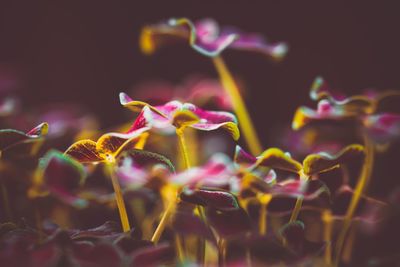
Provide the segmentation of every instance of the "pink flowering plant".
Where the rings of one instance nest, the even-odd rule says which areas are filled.
[[[399,265],[398,226],[400,219],[400,190],[394,190],[381,199],[368,195],[368,187],[380,175],[373,171],[375,159],[397,144],[400,133],[400,113],[385,109],[383,102],[400,97],[399,90],[371,91],[349,97],[331,90],[325,81],[318,76],[310,91],[311,99],[318,102],[316,110],[303,106],[296,110],[285,150],[275,147],[264,149],[256,132],[238,83],[222,59],[223,52],[227,49],[257,53],[280,62],[288,51],[287,43],[267,41],[261,34],[247,33],[232,27],[221,27],[212,19],[193,21],[186,18],[174,18],[162,23],[144,26],[140,38],[140,47],[145,54],[152,54],[162,46],[182,41],[212,61],[220,79],[190,79],[178,86],[150,83],[140,89],[118,94],[120,104],[133,112],[129,121],[110,130],[100,129],[96,117],[72,105],[57,105],[34,110],[37,120],[47,120],[27,132],[14,129],[38,123],[18,110],[17,100],[6,97],[0,99],[0,191],[2,201],[0,211],[0,266],[395,266]],[[352,140],[339,138],[339,132]]]

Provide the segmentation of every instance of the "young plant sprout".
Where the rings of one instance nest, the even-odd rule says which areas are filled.
[[[392,90],[379,93],[370,91],[362,95],[358,95],[347,97],[336,93],[331,93],[328,85],[321,77],[317,77],[312,86],[310,92],[310,97],[314,100],[318,101],[318,110],[313,110],[306,107],[301,107],[296,111],[292,125],[293,129],[297,130],[314,121],[329,120],[338,121],[351,120],[359,129],[359,133],[362,137],[364,143],[366,156],[360,176],[357,183],[353,197],[346,214],[344,225],[336,243],[336,258],[334,264],[338,265],[341,255],[344,242],[350,227],[353,215],[358,205],[361,195],[365,193],[371,178],[374,159],[375,148],[377,144],[389,142],[400,135],[400,114],[386,113],[377,113],[380,102],[387,98],[400,96],[400,92]]]
[[[120,93],[120,101],[122,105],[135,111],[140,111],[139,115],[132,127],[135,128],[139,125],[145,125],[150,128],[168,131],[168,129],[174,128],[179,141],[181,152],[185,162],[186,168],[190,169],[191,165],[187,150],[187,145],[185,141],[184,132],[185,128],[190,127],[197,130],[208,131],[216,130],[220,128],[225,129],[229,132],[234,140],[239,139],[239,132],[234,115],[227,112],[213,111],[205,111],[189,103],[181,103],[177,101],[169,102],[162,106],[152,106],[146,103],[139,101],[134,101],[124,93]],[[166,224],[173,211],[174,206],[171,202],[162,217],[160,223],[155,232],[152,238],[153,242],[157,243]]]
[[[148,128],[144,127],[139,129],[131,129],[127,134],[113,133],[108,133],[101,136],[96,142],[91,140],[81,140],[71,145],[65,152],[65,154],[71,156],[81,163],[96,164],[100,163],[104,164],[105,170],[111,179],[115,193],[115,197],[117,204],[124,232],[130,231],[130,226],[121,189],[117,178],[115,175],[114,171],[116,159],[120,154],[123,151],[130,148],[142,149],[144,145],[148,134],[147,135]]]
[[[149,54],[153,53],[155,49],[169,39],[176,37],[188,40],[191,47],[198,52],[208,57],[212,58],[214,65],[219,75],[224,88],[229,96],[235,112],[238,117],[240,127],[250,151],[254,154],[259,154],[262,148],[244,101],[233,76],[228,69],[220,54],[226,49],[230,48],[240,50],[252,51],[260,53],[277,60],[283,59],[288,49],[287,45],[283,43],[270,44],[261,35],[249,33],[243,33],[236,29],[232,28],[224,28],[220,29],[218,24],[213,19],[205,19],[195,23],[186,18],[173,18],[164,23],[145,27],[142,31],[140,42],[142,50],[145,54]]]

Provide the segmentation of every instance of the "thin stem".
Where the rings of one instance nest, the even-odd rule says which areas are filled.
[[[262,151],[262,147],[250,117],[244,101],[239,91],[239,89],[233,77],[222,58],[223,57],[218,56],[213,58],[213,62],[216,69],[220,77],[221,82],[223,86],[230,98],[235,112],[238,117],[239,125],[240,128],[243,133],[246,142],[250,150],[253,155],[259,155]]]
[[[185,139],[183,129],[176,129],[176,133],[178,137],[179,144],[181,152],[182,155],[184,160],[186,169],[189,169],[191,166],[190,160],[189,159],[188,150],[187,148]]]
[[[161,219],[151,239],[151,241],[155,244],[157,244],[165,228],[168,221],[174,210],[176,203],[175,201],[170,201],[167,208],[163,214]]]
[[[365,192],[365,191],[368,186],[371,176],[374,158],[374,147],[372,141],[366,136],[364,136],[365,150],[366,157],[365,158],[361,173],[359,178],[351,200],[344,219],[343,224],[336,243],[335,251],[335,255],[334,266],[338,266],[341,258],[342,250],[346,237],[350,227],[353,216],[358,206],[361,197]]]
[[[259,231],[260,235],[265,235],[267,232],[267,207],[272,198],[272,196],[268,194],[264,194],[260,199],[260,207],[259,226]]]
[[[219,267],[223,267],[225,266],[226,248],[226,240],[222,238],[221,237],[217,244],[218,248],[218,265]]]
[[[206,243],[206,239],[200,236],[198,241],[197,262],[202,266],[206,265],[205,264]],[[199,215],[202,221],[207,225],[206,222],[206,217],[204,209],[204,207],[199,205],[198,204],[197,208]]]
[[[174,201],[170,201],[167,208],[163,214],[161,219],[151,239],[151,241],[157,244],[167,224],[170,217],[171,216],[178,201],[177,197]],[[186,167],[186,169],[189,169],[191,165],[190,162],[187,150],[186,142],[185,141],[183,129],[177,127],[176,132],[176,133],[178,137],[181,153],[184,159]]]
[[[266,213],[267,208],[265,204],[261,204],[260,209],[259,227],[259,231],[260,235],[265,235],[266,233]]]
[[[299,196],[296,201],[295,206],[293,210],[290,218],[289,223],[291,223],[297,220],[299,214],[301,209],[304,198],[303,196]],[[303,170],[302,170],[299,172],[300,180],[306,181],[310,178],[308,176],[304,174]]]
[[[325,263],[329,266],[331,265],[332,261],[332,247],[331,243],[332,233],[332,216],[330,210],[324,210],[322,214],[322,220],[324,224],[324,240],[326,244],[325,252],[324,255]]]
[[[347,264],[350,262],[353,250],[353,248],[355,236],[356,231],[353,229],[353,225],[352,225],[349,230],[348,237],[344,246],[343,252],[342,255],[342,259],[343,263]]]
[[[185,130],[185,142],[189,144],[190,144],[190,149],[188,150],[187,151],[192,165],[195,166],[198,164],[198,152],[200,148],[199,145],[198,141],[197,132],[196,130],[192,128],[189,128]]]
[[[303,197],[301,196],[297,198],[294,209],[293,210],[290,218],[289,223],[291,223],[297,220],[299,214],[302,206],[303,201]]]
[[[113,170],[113,163],[107,163],[106,167],[111,178],[112,183],[115,194],[115,197],[117,204],[121,221],[122,227],[124,232],[129,232],[130,230],[130,226],[128,217],[125,205],[123,198],[122,192],[118,179],[115,174]]]
[[[0,181],[1,191],[3,200],[3,204],[5,219],[9,221],[12,221],[12,217],[11,212],[9,201],[8,191],[4,181]]]
[[[175,234],[175,245],[178,256],[180,263],[183,263],[185,258],[184,251],[182,243],[182,240],[180,236],[181,235]]]

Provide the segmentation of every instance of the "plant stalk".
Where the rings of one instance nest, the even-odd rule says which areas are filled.
[[[272,198],[272,196],[268,194],[264,194],[260,199],[260,206],[259,225],[259,231],[260,235],[265,235],[267,232],[267,207]]]
[[[186,169],[192,168],[191,167],[191,163],[189,157],[188,151],[185,138],[184,135],[183,129],[176,129],[176,133],[178,137],[179,145],[185,164]]]
[[[262,151],[261,144],[255,130],[255,128],[250,118],[249,113],[247,109],[244,101],[241,95],[238,87],[232,75],[228,69],[224,61],[221,56],[213,57],[213,62],[216,69],[219,75],[222,84],[226,92],[230,98],[235,112],[238,118],[240,128],[243,133],[246,142],[250,150],[253,155],[259,155]]]
[[[365,149],[365,158],[361,173],[348,208],[344,219],[343,224],[336,243],[335,250],[335,255],[334,266],[338,266],[340,262],[343,246],[347,235],[350,228],[352,219],[355,212],[357,208],[362,195],[364,194],[366,189],[368,186],[372,172],[372,170],[374,159],[374,146],[372,141],[369,137],[365,135],[364,137]]]
[[[130,226],[126,208],[123,198],[123,196],[121,188],[118,179],[115,174],[113,168],[113,163],[107,163],[106,167],[108,171],[108,173],[111,178],[112,183],[115,194],[115,197],[121,221],[123,232],[129,232],[130,230]]]
[[[170,201],[167,208],[163,214],[161,219],[151,239],[151,241],[157,244],[165,228],[167,223],[173,212],[178,200],[177,199],[174,201]],[[188,154],[188,152],[184,136],[183,129],[178,129],[177,127],[176,132],[178,139],[180,148],[184,161],[185,161],[186,169],[189,169],[191,166]]]
[[[175,201],[170,201],[167,208],[163,214],[159,223],[151,239],[151,241],[155,244],[157,244],[166,226],[166,225],[174,210],[176,203]]]
[[[332,261],[332,243],[331,245],[332,239],[332,215],[330,210],[324,210],[322,214],[322,220],[324,224],[324,233],[323,231],[324,236],[324,240],[326,244],[324,255],[324,259],[326,264],[331,267]]]
[[[291,223],[297,220],[299,214],[301,209],[304,198],[303,196],[299,196],[296,201],[295,206],[293,210],[290,218],[289,223]],[[310,178],[302,172],[304,171],[302,170],[299,172],[300,180],[306,181]]]

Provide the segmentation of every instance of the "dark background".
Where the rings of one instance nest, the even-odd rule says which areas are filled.
[[[166,47],[150,57],[141,55],[138,46],[138,36],[142,26],[172,17],[184,16],[195,19],[211,16],[222,24],[237,26],[247,31],[264,33],[271,41],[287,41],[291,47],[285,62],[276,64],[257,54],[233,51],[227,51],[224,56],[231,70],[243,80],[246,86],[248,104],[265,146],[270,143],[271,125],[289,124],[296,107],[303,104],[312,104],[308,98],[308,90],[315,76],[322,75],[335,87],[351,94],[370,87],[378,89],[400,88],[399,64],[400,60],[400,36],[398,32],[400,20],[396,6],[359,4],[333,5],[320,1],[302,3],[267,1],[252,1],[245,4],[241,1],[153,1],[14,1],[1,1],[0,14],[0,65],[15,73],[21,81],[18,93],[28,108],[51,102],[74,102],[83,104],[98,115],[106,128],[126,120],[128,113],[119,105],[117,93],[121,91],[127,91],[132,85],[154,79],[160,79],[178,83],[190,74],[197,73],[216,78],[214,69],[209,59],[199,55],[186,46]]]

